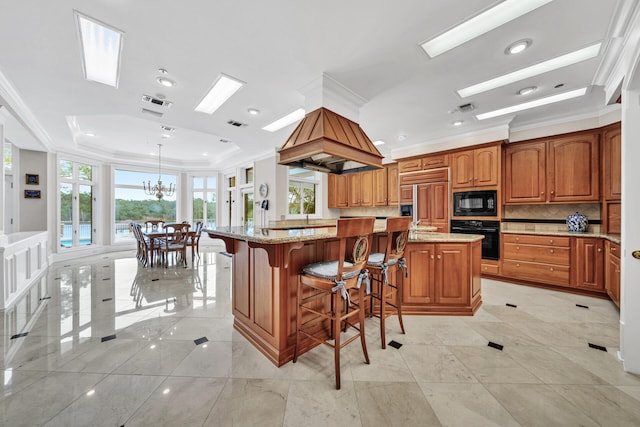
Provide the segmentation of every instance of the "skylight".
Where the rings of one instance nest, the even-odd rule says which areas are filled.
[[[83,68],[85,79],[114,87],[118,86],[120,63],[120,54],[122,47],[122,41],[123,33],[118,30],[100,23],[90,18],[83,15],[76,11],[75,13],[77,26],[79,31],[82,51]]]
[[[552,1],[553,0],[506,0],[496,6],[481,13],[438,36],[420,45],[431,58],[432,58],[463,44],[527,13]]]
[[[283,128],[287,126],[304,118],[305,113],[304,109],[300,108],[289,114],[277,120],[262,128],[262,129],[270,132],[274,132]]]
[[[245,84],[245,83],[234,78],[221,73],[216,80],[213,86],[198,105],[195,107],[195,111],[204,112],[202,113],[212,114]]]
[[[585,95],[588,87],[578,89],[551,96],[546,97],[531,101],[496,110],[485,113],[479,114],[475,116],[477,120],[483,120],[496,117],[501,116],[520,111],[537,107],[570,99]]]
[[[458,90],[457,93],[464,98],[484,92],[528,78],[568,66],[589,59],[593,58],[598,55],[602,43],[598,43],[591,46],[536,64],[477,84]]]

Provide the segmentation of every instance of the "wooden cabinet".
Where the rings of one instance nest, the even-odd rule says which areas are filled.
[[[599,202],[599,132],[584,132],[567,136],[527,143],[515,143],[507,146],[505,150],[505,203],[530,203],[553,202],[569,203],[580,202]]]
[[[408,184],[410,185],[400,185],[399,195],[400,203],[401,204],[412,204],[413,202],[413,184]]]
[[[344,175],[328,174],[328,208],[344,208],[348,207],[348,196],[349,192],[348,175]]]
[[[420,157],[404,160],[398,162],[398,169],[399,173],[413,172],[418,171],[446,167],[449,165],[449,154],[443,153],[436,154]]]
[[[452,188],[456,189],[497,186],[499,182],[500,170],[500,146],[491,146],[454,153],[451,156],[451,176]]]
[[[603,185],[604,199],[608,201],[611,200],[616,201],[621,199],[621,124],[617,123],[604,128],[602,134],[603,147],[602,151],[603,165]]]
[[[387,206],[397,206],[399,201],[399,191],[398,184],[399,184],[398,177],[398,164],[394,164],[387,167]]]
[[[387,206],[388,198],[388,182],[387,171],[386,167],[381,169],[377,169],[373,171],[373,206]]]
[[[471,243],[432,243],[410,242],[405,251],[405,257],[407,261],[408,274],[403,280],[403,310],[410,312],[439,312],[451,314],[471,314],[480,305],[480,270],[481,242]]]
[[[570,286],[570,238],[544,235],[503,234],[502,238],[503,246],[502,251],[503,257],[502,272],[503,276],[555,285]]]
[[[605,290],[614,303],[619,307],[620,305],[620,246],[614,242],[606,241],[605,244]]]
[[[416,186],[417,214],[416,218],[424,225],[435,226],[439,227],[437,232],[448,232],[449,213],[448,182],[437,182],[435,183],[420,184]]]
[[[604,241],[600,238],[584,238],[578,237],[574,239],[574,258],[571,267],[572,273],[574,277],[573,282],[575,287],[595,291],[604,291]]]
[[[369,207],[373,206],[373,171],[366,171],[364,172],[348,174],[349,199],[348,204],[349,207]]]

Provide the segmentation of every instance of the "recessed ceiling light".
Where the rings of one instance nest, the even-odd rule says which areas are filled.
[[[527,87],[520,89],[517,93],[517,94],[523,96],[528,95],[536,91],[538,87],[534,86],[529,86],[531,87]]]
[[[161,133],[161,138],[166,139],[167,139],[171,138],[171,135],[166,133],[162,134]]]
[[[515,42],[508,46],[505,50],[505,54],[510,55],[514,55],[520,53],[532,45],[532,40],[528,39],[523,39],[525,40],[520,40]]]
[[[123,33],[120,31],[74,11],[79,32],[82,50],[83,70],[85,79],[108,85],[116,88],[118,84]]]
[[[553,0],[507,0],[500,3],[494,7],[483,12],[438,36],[420,45],[431,58],[432,58],[467,42],[500,26],[548,3]]]
[[[296,110],[262,128],[262,129],[270,132],[274,132],[283,128],[304,118],[305,110],[301,108]]]
[[[461,126],[464,122],[463,120],[457,120],[453,122],[452,121],[452,125],[458,127],[456,126]]]
[[[378,141],[374,141],[373,144],[375,146],[380,146],[385,144],[385,141],[381,140],[376,140]]]
[[[84,135],[88,137],[95,137],[96,135],[96,134],[90,131],[86,131],[88,132],[84,132]]]
[[[554,88],[557,88],[555,89],[563,87],[564,85],[565,84],[561,83],[554,86]]]
[[[157,82],[163,86],[168,87],[172,87],[176,85],[176,82],[168,78],[164,77],[159,77],[155,80],[157,80]]]
[[[457,93],[463,98],[478,94],[528,78],[574,64],[597,56],[600,50],[601,42],[593,45],[561,56],[518,70],[474,85],[458,90]]]
[[[195,111],[211,114],[214,112],[246,83],[224,74],[220,74],[212,87],[199,104],[195,107]]]
[[[254,108],[250,108],[247,110],[250,115],[257,115],[261,112],[258,109]]]
[[[481,120],[487,119],[504,115],[536,107],[558,102],[565,100],[574,98],[585,95],[588,87],[584,87],[579,89],[531,101],[500,109],[489,112],[476,115],[476,119]]]
[[[162,68],[158,68],[158,73],[165,75],[169,73],[168,72],[166,69]]]
[[[208,153],[204,152],[203,155],[203,156],[207,157],[205,156],[208,156]]]
[[[406,140],[407,136],[403,134],[399,134],[401,135],[398,135],[398,140],[401,141],[401,142]]]
[[[218,140],[223,143],[227,143],[231,142],[231,141],[227,139],[222,138]]]
[[[163,131],[170,132],[174,132],[175,130],[175,128],[166,125],[162,125],[160,126]]]

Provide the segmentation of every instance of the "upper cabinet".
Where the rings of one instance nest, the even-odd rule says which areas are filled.
[[[453,153],[451,156],[451,166],[452,188],[459,189],[477,187],[493,187],[498,186],[500,173],[500,145],[486,147]]]
[[[385,206],[397,206],[398,202],[398,168],[396,163],[385,168],[360,172],[339,175],[333,174],[328,174],[328,208],[334,208],[362,207]]]
[[[386,206],[388,199],[388,172],[386,168],[378,169],[373,171],[373,202],[374,206]]]
[[[387,166],[387,206],[397,206],[399,199],[399,193],[398,170],[398,163]]]
[[[373,171],[365,171],[367,172],[353,173],[348,175],[349,189],[349,207],[369,207],[373,206]]]
[[[523,143],[516,143],[508,145],[505,150],[505,203],[530,203],[553,202],[566,203],[599,201],[599,132],[585,132],[552,139]]]
[[[449,165],[449,155],[441,153],[407,160],[403,160],[398,163],[398,172],[401,173],[418,171],[437,168],[446,167]]]
[[[621,200],[621,123],[616,123],[603,129],[602,137],[603,150],[602,148],[603,158],[603,183],[604,199],[608,201],[613,200]]]
[[[349,192],[348,181],[348,175],[344,175],[328,174],[328,208],[344,208],[348,207],[348,196]]]

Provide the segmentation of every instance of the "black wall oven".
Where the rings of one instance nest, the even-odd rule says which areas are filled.
[[[500,221],[472,220],[451,220],[450,227],[450,233],[474,234],[483,235],[485,236],[482,242],[482,259],[497,260],[500,258]]]
[[[453,216],[497,216],[497,190],[488,190],[485,191],[453,192]]]

